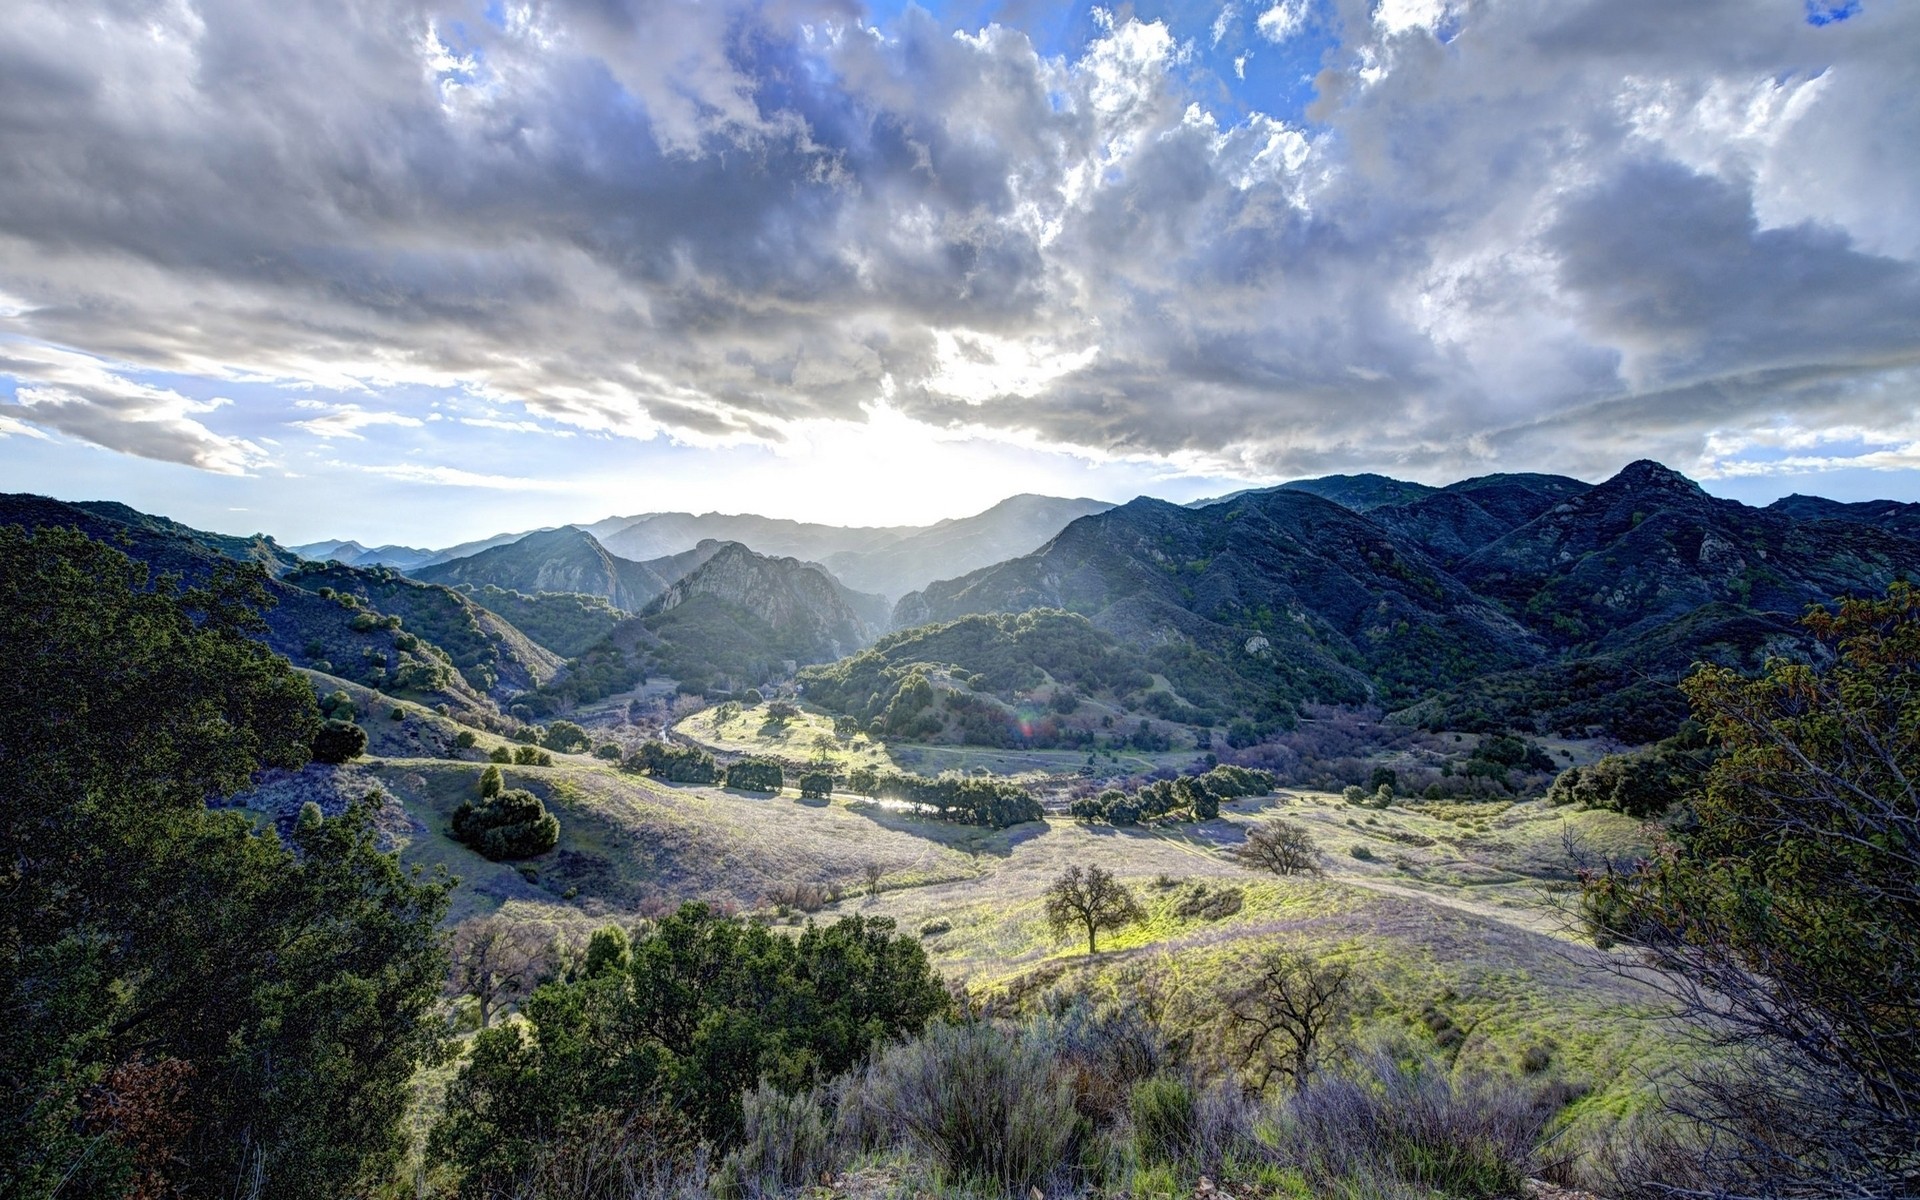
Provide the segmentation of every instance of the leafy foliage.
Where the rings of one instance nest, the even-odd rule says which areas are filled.
[[[1089,955],[1097,953],[1097,931],[1121,928],[1142,919],[1144,912],[1130,891],[1109,872],[1098,865],[1081,866],[1074,864],[1049,887],[1046,896],[1046,912],[1048,923],[1056,935],[1077,927],[1085,931]]]
[[[462,1195],[496,1195],[535,1160],[542,1146],[577,1135],[600,1121],[658,1120],[667,1112],[680,1114],[692,1136],[731,1146],[742,1134],[742,1095],[761,1081],[785,1093],[798,1092],[862,1062],[874,1044],[918,1032],[948,1008],[948,996],[916,939],[895,934],[891,920],[849,917],[790,938],[721,917],[703,905],[688,904],[632,945],[628,969],[546,984],[522,1005],[526,1021],[482,1031],[448,1098],[447,1114],[432,1135],[433,1152],[462,1171]]]
[[[872,768],[858,768],[849,775],[848,789],[879,799],[901,800],[919,806],[923,812],[940,820],[1000,829],[1020,823],[1042,819],[1045,811],[1026,789],[1006,781],[947,773],[933,778],[906,773],[876,771]]]
[[[560,825],[537,795],[523,789],[509,789],[488,795],[484,776],[478,802],[470,800],[462,803],[452,816],[453,837],[490,859],[497,861],[527,858],[548,852],[558,844]]]
[[[776,759],[761,757],[746,757],[728,766],[726,770],[726,786],[750,791],[779,792],[784,785],[784,770],[782,764]]]
[[[1635,872],[1608,871],[1589,880],[1584,907],[1598,934],[1646,945],[1668,967],[1703,990],[1690,996],[1702,1014],[1736,1040],[1783,1055],[1809,1082],[1787,1127],[1824,1129],[1822,1149],[1785,1155],[1807,1170],[1872,1190],[1915,1169],[1911,1149],[1920,1139],[1920,899],[1920,670],[1920,590],[1902,582],[1877,599],[1847,599],[1834,611],[1812,609],[1804,623],[1837,657],[1828,669],[1777,659],[1756,679],[1719,667],[1703,668],[1683,685],[1699,719],[1720,749],[1692,798],[1693,819]]]
[[[695,747],[685,747],[650,739],[624,761],[622,769],[679,783],[710,784],[719,777],[719,769],[713,755]]]
[[[1680,733],[1641,751],[1607,756],[1587,767],[1573,767],[1559,774],[1545,796],[1549,803],[1606,809],[1637,817],[1655,817],[1695,790],[1715,756],[1705,726],[1690,720]]]
[[[314,735],[310,749],[313,761],[328,764],[339,764],[348,762],[364,753],[369,740],[364,729],[350,720],[328,719]]]
[[[320,723],[308,684],[258,641],[264,580],[255,567],[215,573],[201,589],[147,583],[144,567],[73,531],[0,529],[0,640],[9,668],[0,678],[0,761],[7,763],[9,798],[0,808],[0,860],[8,865],[0,899],[0,1082],[0,1156],[21,1194],[114,1195],[134,1187],[199,1195],[233,1194],[253,1182],[277,1197],[332,1197],[357,1192],[396,1163],[405,1141],[400,1124],[415,1068],[438,1055],[442,1035],[431,1011],[446,964],[434,926],[445,906],[445,884],[416,881],[376,849],[371,798],[327,819],[310,812],[291,833],[292,850],[236,813],[207,810],[206,799],[233,794],[262,766],[299,766]]]

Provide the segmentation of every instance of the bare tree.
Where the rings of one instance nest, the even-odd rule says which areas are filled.
[[[1324,964],[1297,950],[1279,949],[1268,952],[1260,961],[1258,974],[1233,997],[1232,1026],[1242,1036],[1241,1069],[1249,1074],[1249,1091],[1264,1092],[1276,1073],[1285,1073],[1299,1092],[1305,1090],[1337,1020],[1348,1012],[1355,989],[1352,969],[1342,964]]]
[[[862,871],[869,898],[877,896],[886,869],[885,865],[875,860],[868,860],[862,863]]]
[[[1277,818],[1262,823],[1249,830],[1243,843],[1228,852],[1250,868],[1268,871],[1278,875],[1319,874],[1318,847],[1309,830],[1301,823]]]
[[[481,1028],[486,1028],[497,1013],[526,995],[532,988],[544,962],[546,941],[533,928],[494,917],[472,918],[453,929],[450,945],[452,967],[448,991],[454,995],[471,995],[476,1001]]]
[[[1131,892],[1109,872],[1095,864],[1084,869],[1075,865],[1052,884],[1045,896],[1048,923],[1056,936],[1079,925],[1086,930],[1089,955],[1097,953],[1096,936],[1099,929],[1117,929],[1142,919],[1145,915]]]

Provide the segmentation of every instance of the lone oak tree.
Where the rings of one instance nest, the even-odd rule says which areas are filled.
[[[1085,929],[1089,955],[1097,953],[1096,934],[1101,929],[1118,929],[1141,919],[1144,915],[1130,890],[1118,882],[1111,873],[1096,865],[1084,868],[1074,865],[1050,886],[1045,898],[1048,924],[1057,936],[1078,926]]]

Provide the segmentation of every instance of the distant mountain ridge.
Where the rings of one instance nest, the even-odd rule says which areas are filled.
[[[638,612],[668,587],[670,580],[648,565],[613,555],[588,532],[569,526],[530,534],[510,543],[491,547],[470,556],[441,561],[409,572],[421,581],[475,587],[494,586],[531,595],[543,592],[571,592],[601,597],[629,612]]]
[[[424,579],[529,590],[539,578],[561,579],[571,570],[593,585],[579,590],[613,599],[615,589],[626,599],[613,602],[633,612],[703,558],[679,570],[659,563],[727,542],[739,542],[761,554],[823,564],[853,590],[881,594],[891,601],[938,578],[968,571],[1032,551],[1072,520],[1114,507],[1106,501],[1022,494],[1010,497],[973,516],[947,519],[928,526],[846,527],[737,514],[668,512],[609,517],[589,523],[491,537],[439,550],[389,545],[370,550],[351,540],[322,541],[289,548],[297,556],[362,566],[387,565]],[[612,558],[653,566],[663,579],[649,591],[644,576],[629,573],[621,583],[613,581],[625,568],[587,565],[594,553],[566,536],[567,529],[587,534]],[[519,544],[523,551],[459,568],[450,565]],[[551,546],[553,562],[543,567],[529,551],[541,546]],[[536,536],[552,539],[528,544]]]

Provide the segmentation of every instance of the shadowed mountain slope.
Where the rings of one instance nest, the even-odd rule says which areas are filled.
[[[116,504],[68,504],[32,495],[0,495],[0,523],[36,528],[67,526],[114,546],[160,573],[178,574],[189,584],[203,583],[221,565],[233,562],[257,563],[269,569],[265,587],[274,604],[266,613],[266,643],[299,665],[431,703],[484,711],[497,701],[552,680],[561,660],[498,616],[448,588],[416,582],[385,568],[362,569],[337,563],[303,562],[266,537],[238,538],[196,530]]]

